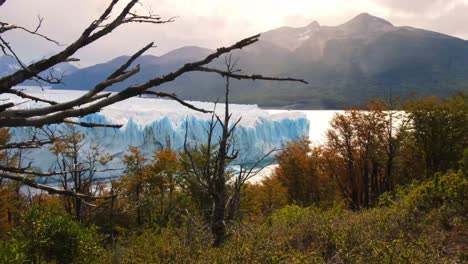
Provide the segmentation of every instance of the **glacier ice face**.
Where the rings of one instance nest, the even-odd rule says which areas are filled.
[[[93,128],[77,127],[78,131],[84,134],[90,145],[98,144],[105,151],[115,156],[114,161],[108,165],[117,168],[122,168],[122,158],[127,152],[129,146],[138,147],[143,154],[150,158],[154,152],[167,147],[182,152],[186,133],[188,145],[197,145],[204,144],[207,139],[206,130],[209,124],[211,115],[194,111],[178,104],[177,102],[150,98],[132,98],[128,100],[108,107],[99,113],[86,116],[79,120],[84,122],[108,124],[112,123],[123,124],[122,128],[118,129],[108,128]],[[309,121],[304,113],[283,111],[275,112],[262,110],[255,105],[229,105],[233,115],[232,120],[242,119],[235,132],[235,147],[239,152],[239,157],[234,164],[251,163],[271,150],[279,148],[289,141],[296,140],[309,135]],[[55,157],[45,148],[43,149],[29,151],[26,156],[32,160],[32,165],[43,170],[54,169]],[[83,91],[43,90],[27,88],[29,93],[39,97],[46,97],[51,100],[60,101],[69,100],[82,95]],[[28,140],[34,132],[34,128],[16,128],[11,130],[12,134],[12,141]],[[190,102],[198,107],[210,110],[216,106],[212,103]],[[225,106],[219,103],[216,107],[216,111],[221,117]],[[222,128],[218,126],[214,132],[214,138],[218,139]],[[35,107],[38,103],[27,102],[20,107]],[[21,99],[8,96],[9,100],[15,102],[21,102]],[[57,130],[63,129],[63,125],[56,125],[51,128]]]
[[[149,155],[164,148],[169,148],[180,151],[183,150],[185,135],[187,132],[187,143],[190,145],[207,143],[207,135],[206,130],[209,125],[209,120],[192,116],[188,116],[184,119],[178,120],[172,120],[168,117],[156,120],[144,125],[138,125],[131,117],[122,129],[96,128],[79,128],[86,136],[100,143],[104,148],[112,153],[119,153],[125,151],[129,145],[138,147],[144,154]],[[240,160],[245,161],[255,160],[259,156],[272,149],[281,147],[285,143],[292,140],[297,140],[306,135],[310,125],[305,117],[303,118],[289,119],[289,118],[273,121],[266,118],[260,118],[254,126],[239,126],[235,131],[235,147],[241,154]],[[110,123],[103,115],[93,114],[81,119],[80,121],[96,123]],[[221,127],[217,126],[214,132],[214,138],[217,139],[221,134]]]

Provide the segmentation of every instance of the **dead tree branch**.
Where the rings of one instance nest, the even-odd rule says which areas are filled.
[[[146,91],[141,94],[153,95],[163,98],[169,98],[176,101],[185,106],[196,111],[204,113],[212,113],[212,111],[207,110],[200,108],[197,107],[179,98],[174,94],[166,93],[162,92],[150,91]]]
[[[37,36],[43,39],[56,44],[61,45],[59,42],[43,34],[39,33],[39,29],[43,26],[42,25],[44,19],[42,17],[38,16],[38,24],[34,30],[31,30],[21,26],[16,25],[3,22],[0,22],[0,34],[13,30],[20,30],[25,32],[29,34]],[[5,1],[0,1],[0,6],[3,2]]]
[[[69,120],[65,120],[64,123],[69,124],[90,128],[94,127],[109,128],[114,128],[118,129],[122,127],[124,125],[116,124],[106,124],[96,123],[82,122],[78,122]]]
[[[111,196],[90,196],[81,194],[70,190],[66,190],[54,187],[52,187],[48,185],[37,183],[34,179],[27,177],[22,176],[18,174],[15,174],[0,172],[0,178],[3,178],[15,181],[20,182],[30,187],[46,191],[50,194],[56,194],[60,195],[69,196],[85,199],[108,199],[113,197]]]
[[[259,80],[281,81],[291,81],[300,82],[305,84],[309,83],[302,79],[291,78],[287,77],[288,78],[274,77],[269,77],[256,74],[252,75],[248,75],[238,74],[231,72],[224,71],[217,69],[199,66],[194,70],[196,71],[213,73],[217,73],[223,77],[228,77],[233,78],[239,80],[254,80],[252,81]]]
[[[0,145],[0,150],[11,149],[26,149],[39,148],[46,145],[54,143],[56,139],[48,139],[46,140],[33,140],[21,142],[9,143],[4,145]]]

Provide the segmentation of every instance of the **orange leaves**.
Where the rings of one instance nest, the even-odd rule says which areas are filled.
[[[158,152],[154,153],[154,158],[159,161],[157,162],[164,163],[176,163],[177,161],[177,156],[176,152],[175,152],[170,149],[165,149],[160,152]]]
[[[67,125],[66,130],[62,132],[62,137],[55,140],[49,150],[56,155],[62,155],[69,158],[77,158],[79,150],[83,144],[85,140],[85,136],[81,133],[76,131],[76,127],[73,125]]]
[[[155,221],[157,214],[161,223],[168,220],[169,216],[172,212],[174,201],[173,201],[176,190],[176,177],[179,171],[179,157],[174,151],[167,149],[154,153],[152,163],[135,147],[129,146],[129,154],[124,156],[124,163],[127,167],[127,174],[121,178],[119,187],[124,197],[128,198],[127,202],[135,211],[137,224],[141,225],[148,222]]]
[[[5,144],[10,140],[11,136],[9,132],[9,129],[5,128],[0,128],[0,145],[4,145]]]
[[[275,210],[282,208],[288,204],[288,190],[281,182],[277,177],[267,177],[257,184],[247,185],[245,190],[243,194],[244,196],[242,207],[247,210],[251,212],[255,216],[265,216],[271,214]]]
[[[19,217],[23,209],[24,203],[21,196],[18,191],[19,187],[16,183],[12,182],[8,182],[0,184],[0,238],[2,238],[2,235],[7,233],[10,229],[16,225],[19,219]]]
[[[0,146],[3,145],[5,145],[10,140],[11,136],[9,132],[9,129],[4,128],[0,128]],[[6,151],[0,151],[0,161],[2,161],[6,159],[7,155]]]
[[[64,153],[66,149],[66,143],[65,141],[60,139],[60,140],[55,141],[53,145],[48,149],[55,154],[62,153]]]
[[[133,176],[134,180],[141,182],[150,180],[152,181],[160,177],[158,176],[170,177],[178,171],[180,167],[179,164],[179,158],[176,152],[169,149],[165,149],[159,152],[155,152],[153,155],[154,159],[152,163],[149,163],[149,160],[139,151],[137,147],[129,147],[130,154],[124,156],[124,163],[127,167],[128,173]]]
[[[18,166],[18,152],[13,149],[7,149],[3,150],[0,150],[0,165],[8,167],[13,167]],[[5,146],[10,141],[11,137],[11,135],[9,129],[5,128],[0,128],[0,146]],[[1,178],[0,180],[0,185],[1,183]]]
[[[155,161],[152,166],[154,171],[157,172],[164,172],[170,174],[176,173],[179,167],[179,159],[178,161],[177,153],[175,152],[170,149],[165,149],[161,151],[154,153],[153,157],[154,157]]]
[[[128,171],[132,172],[136,172],[141,173],[138,171],[142,171],[144,167],[147,160],[140,152],[137,147],[129,146],[129,150],[131,154],[127,155],[124,156],[124,163],[127,167]]]
[[[319,202],[321,198],[321,191],[326,184],[326,180],[323,176],[320,168],[321,150],[320,148],[310,146],[310,141],[304,139],[297,142],[290,142],[278,156],[277,154],[278,168],[275,170],[274,175],[287,189],[291,202],[295,202],[305,206]]]

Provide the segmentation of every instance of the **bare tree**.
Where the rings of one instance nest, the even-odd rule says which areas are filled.
[[[187,63],[174,71],[162,76],[156,76],[139,84],[129,86],[117,93],[109,93],[104,91],[114,84],[122,82],[135,75],[140,71],[140,65],[130,68],[134,61],[155,45],[151,42],[139,50],[104,80],[93,87],[89,87],[89,91],[83,95],[71,100],[63,102],[56,102],[42,98],[38,98],[18,89],[16,86],[27,80],[35,80],[39,82],[52,83],[60,82],[61,78],[50,74],[47,78],[39,74],[50,69],[62,62],[77,61],[73,56],[82,48],[97,41],[123,25],[131,23],[163,24],[173,22],[174,18],[164,19],[151,13],[144,15],[138,14],[134,9],[139,0],[128,0],[119,11],[117,7],[120,0],[112,0],[102,14],[88,26],[76,40],[57,53],[39,61],[29,64],[23,63],[10,44],[3,37],[5,32],[17,30],[40,37],[57,44],[58,42],[38,32],[43,22],[41,17],[36,29],[31,30],[24,27],[0,21],[0,47],[5,55],[14,57],[22,68],[11,74],[0,78],[0,94],[11,94],[25,99],[40,102],[46,105],[25,109],[17,109],[13,103],[7,103],[0,105],[0,128],[7,127],[39,127],[51,124],[66,123],[72,123],[89,127],[101,126],[110,127],[120,127],[120,125],[108,125],[77,122],[71,118],[82,117],[97,112],[105,107],[132,97],[144,94],[151,94],[175,100],[190,108],[199,111],[205,111],[181,100],[172,94],[150,90],[175,79],[188,72],[202,72],[215,73],[227,78],[258,80],[284,80],[306,82],[298,79],[265,77],[261,75],[245,75],[238,72],[226,71],[205,67],[211,62],[221,56],[234,50],[241,49],[258,41],[260,34],[246,38],[228,47],[219,48],[211,54],[200,60]],[[7,170],[0,173],[0,177],[20,182],[31,187],[41,189],[51,193],[81,197],[90,197],[73,191],[57,188],[39,183],[27,175],[41,175],[25,169],[20,169],[15,171]],[[37,140],[30,142],[13,142],[8,147],[47,144],[47,140]],[[219,167],[225,167],[220,162]],[[229,128],[225,130],[229,134]]]
[[[239,118],[233,123],[229,105],[230,81],[234,76],[247,76],[238,74],[241,72],[237,67],[237,60],[232,61],[232,56],[226,56],[225,60],[226,72],[204,68],[208,71],[219,71],[225,79],[224,110],[224,114],[221,118],[214,109],[207,130],[207,142],[204,148],[196,149],[190,149],[187,144],[188,122],[186,124],[186,132],[184,146],[185,154],[188,158],[189,167],[194,177],[198,183],[210,196],[212,200],[211,229],[215,238],[213,246],[218,247],[222,245],[225,238],[226,228],[225,219],[233,219],[240,201],[240,192],[243,185],[246,181],[260,172],[258,168],[259,164],[269,156],[273,151],[271,151],[254,163],[252,167],[241,166],[240,172],[235,178],[233,194],[229,199],[227,195],[227,182],[230,177],[227,168],[229,163],[238,157],[239,152],[235,147],[235,138],[234,133],[242,118]],[[289,78],[261,78],[266,80],[287,81],[294,80]],[[194,151],[202,154],[202,166],[199,165],[200,161],[193,156]],[[216,127],[221,127],[221,134],[218,140],[215,139],[215,131]],[[229,208],[227,215],[226,208]]]
[[[241,202],[241,195],[242,187],[251,179],[256,176],[260,173],[268,166],[272,164],[274,160],[268,162],[268,160],[278,149],[274,148],[263,155],[257,159],[253,161],[249,161],[241,163],[239,167],[239,171],[234,175],[234,180],[231,184],[233,190],[231,195],[228,200],[227,205],[228,210],[226,218],[229,222],[230,221],[234,220],[239,213]],[[266,165],[262,164],[266,162]]]
[[[56,158],[56,162],[55,166],[61,174],[59,178],[61,186],[64,190],[69,190],[91,196],[96,196],[99,190],[98,185],[97,173],[108,172],[116,169],[109,169],[104,166],[114,158],[109,154],[104,152],[98,144],[94,144],[86,141],[85,137],[82,133],[78,132],[76,126],[68,124],[64,130],[59,131],[62,135],[60,140],[55,141],[50,149]],[[76,197],[63,197],[64,202],[64,206],[67,212],[74,216],[77,220],[81,222],[86,212],[86,205],[90,204],[84,199]]]

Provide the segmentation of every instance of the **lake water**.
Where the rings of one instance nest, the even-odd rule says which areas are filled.
[[[297,112],[305,114],[310,123],[309,139],[313,145],[316,145],[324,143],[326,139],[326,134],[325,134],[329,127],[329,124],[333,117],[337,113],[344,113],[344,110],[269,110],[267,111],[273,114],[275,113],[292,112]],[[265,167],[259,174],[249,180],[249,182],[253,183],[257,183],[266,177],[270,176],[274,171],[277,166],[276,164]]]
[[[313,144],[320,144],[325,142],[325,133],[329,127],[329,124],[331,120],[336,113],[344,113],[344,110],[268,110],[269,114],[270,113],[297,112],[306,114],[307,119],[309,120],[310,124],[309,138]]]

